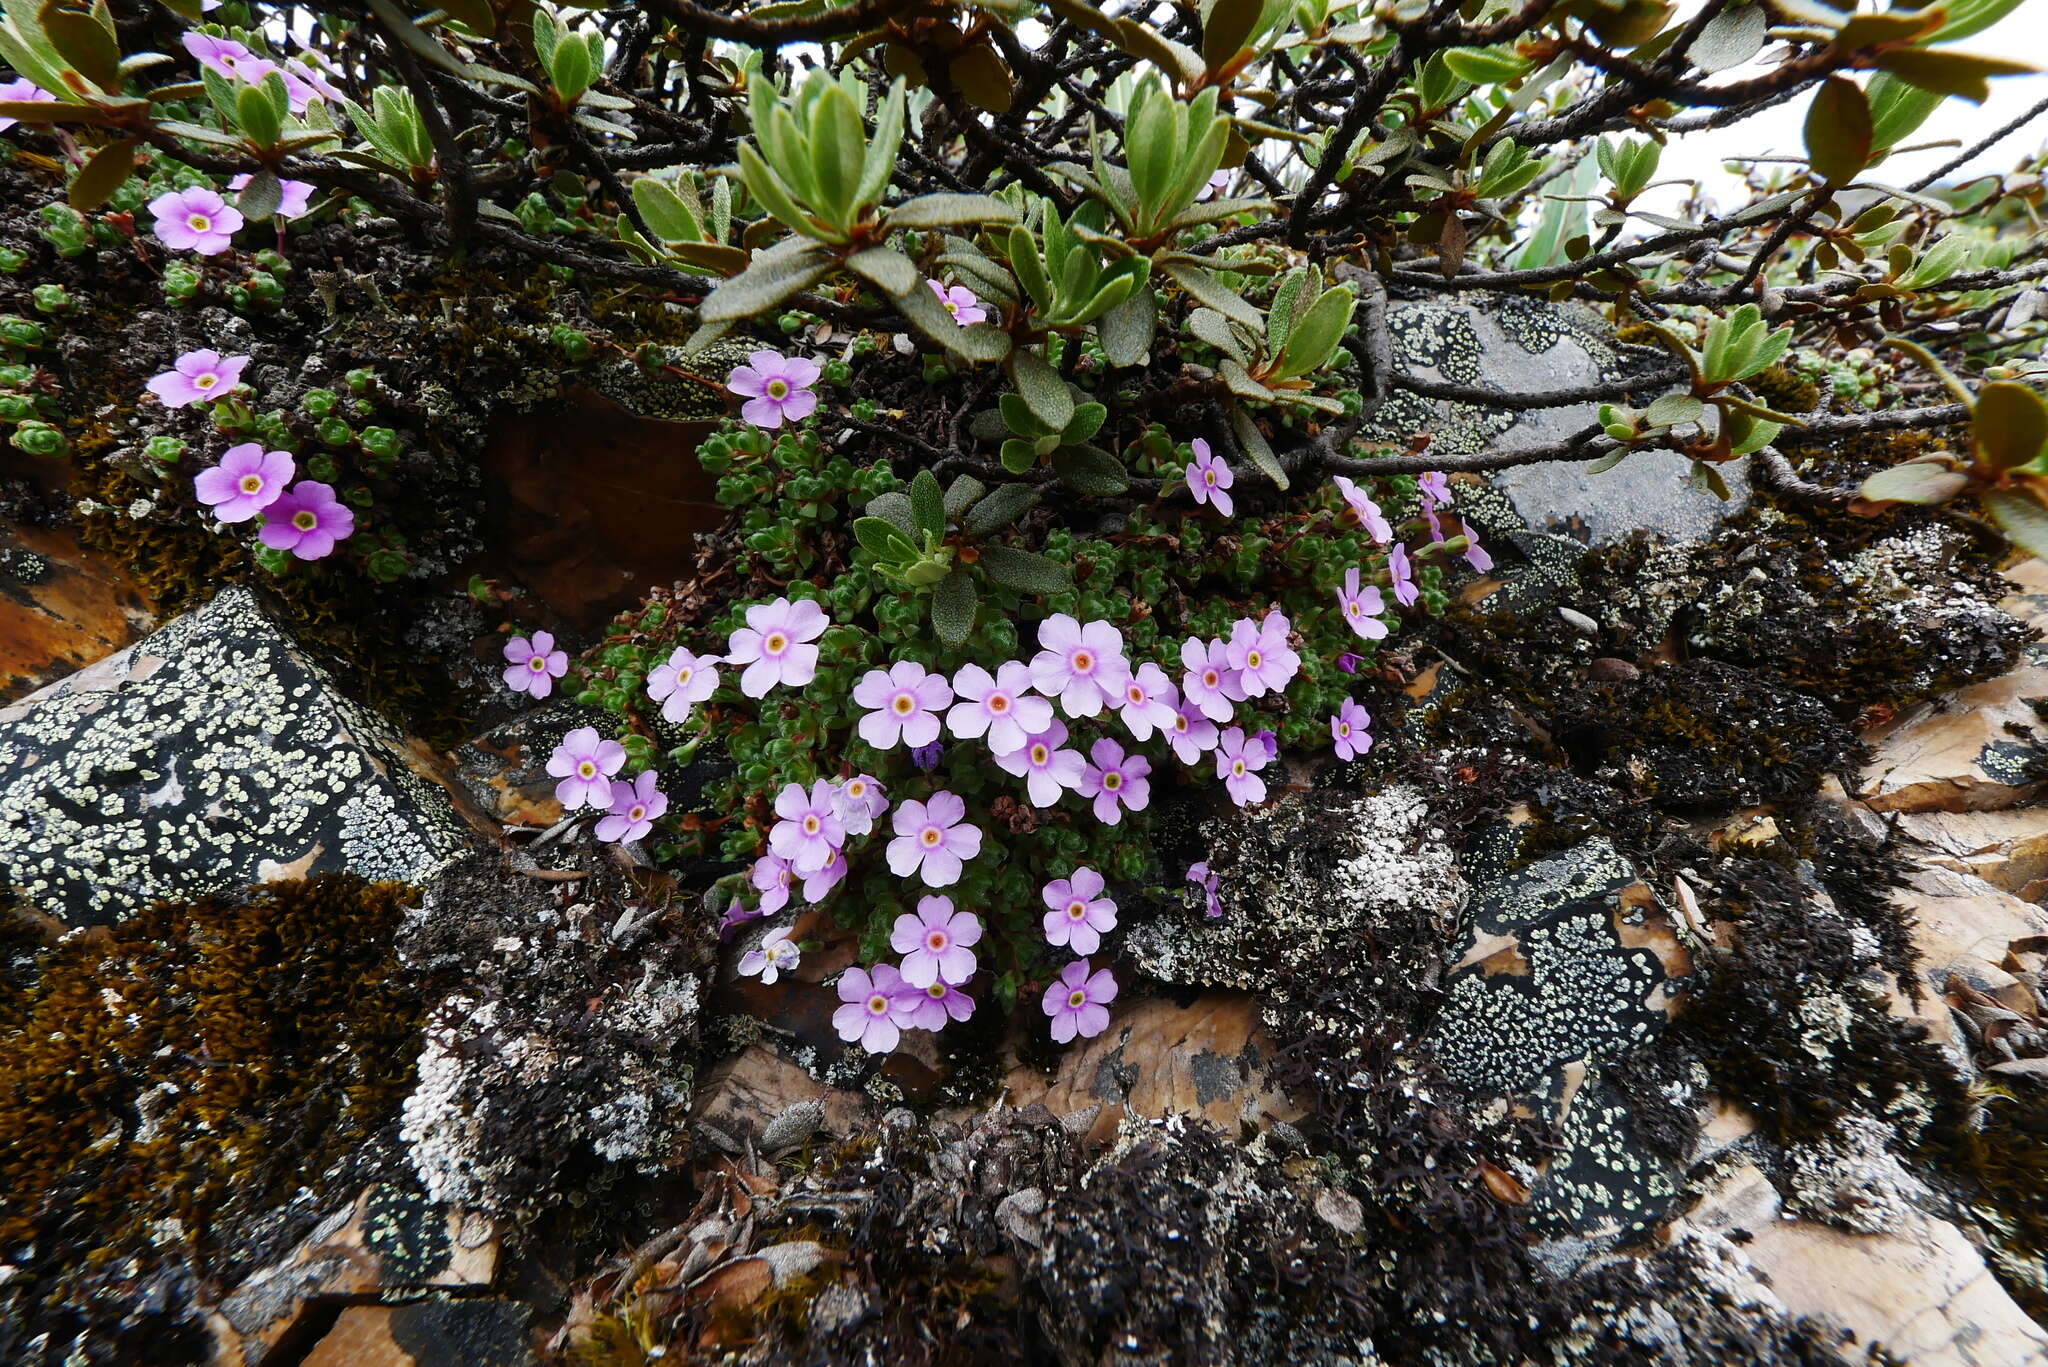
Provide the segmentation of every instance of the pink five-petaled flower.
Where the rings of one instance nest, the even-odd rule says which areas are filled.
[[[891,823],[896,836],[887,846],[886,857],[891,872],[902,878],[917,872],[928,887],[944,887],[958,880],[964,860],[975,857],[981,848],[982,831],[965,821],[965,801],[947,790],[938,790],[925,802],[906,800],[897,803]]]
[[[873,830],[874,821],[888,806],[884,785],[873,776],[864,773],[854,775],[839,785],[835,801],[835,809],[848,836],[866,835]]]
[[[296,483],[263,509],[264,523],[258,535],[263,544],[276,550],[286,550],[301,560],[317,560],[331,553],[337,543],[353,534],[355,521],[353,511],[337,500],[332,487],[322,482],[306,480]]]
[[[277,502],[283,496],[296,468],[292,456],[282,451],[265,452],[259,443],[249,442],[228,449],[216,465],[198,474],[193,485],[197,498],[209,506],[220,521],[230,523],[245,521]]]
[[[1098,714],[1106,702],[1114,702],[1129,672],[1121,636],[1109,622],[1097,620],[1083,625],[1070,615],[1056,612],[1039,625],[1040,649],[1030,663],[1034,687],[1047,697],[1056,697],[1069,717],[1091,717]]]
[[[1009,754],[996,756],[997,763],[1008,772],[1026,779],[1028,797],[1034,806],[1050,807],[1056,804],[1063,790],[1078,787],[1086,763],[1078,752],[1063,748],[1069,731],[1055,718],[1043,731],[1028,737],[1024,745]]]
[[[243,226],[243,215],[228,205],[218,193],[209,189],[196,188],[164,193],[150,202],[149,207],[155,218],[154,231],[159,240],[172,250],[193,250],[202,255],[214,255],[228,250],[232,243],[232,234]]]
[[[786,421],[794,423],[810,415],[818,406],[818,397],[809,387],[818,380],[822,370],[816,362],[803,356],[784,357],[768,349],[750,352],[749,364],[736,367],[729,376],[728,388],[749,400],[740,408],[743,419],[758,428],[777,429]]]
[[[971,324],[984,321],[988,316],[979,299],[968,288],[958,285],[948,287],[939,280],[927,278],[927,283],[958,325],[964,327]]]
[[[1191,703],[1184,703],[1176,708],[1174,719],[1166,728],[1166,734],[1177,758],[1185,765],[1195,765],[1203,754],[1217,745],[1218,727]]]
[[[955,985],[965,984],[976,972],[977,958],[969,947],[981,940],[983,925],[972,912],[956,912],[950,897],[929,895],[920,899],[915,914],[906,913],[895,920],[891,935],[891,947],[905,956],[899,969],[906,984],[922,990],[940,981]]]
[[[817,602],[779,597],[769,603],[750,606],[745,613],[746,626],[734,631],[728,641],[727,663],[746,666],[740,678],[741,691],[750,698],[764,697],[777,683],[803,687],[815,678],[820,650],[813,643],[831,623]]]
[[[868,710],[856,727],[862,739],[877,750],[889,750],[900,743],[913,748],[933,742],[940,736],[941,722],[939,715],[953,700],[955,694],[943,676],[928,673],[924,666],[913,661],[899,661],[886,670],[869,670],[852,689],[853,701]]]
[[[1422,497],[1434,505],[1448,507],[1453,502],[1446,474],[1440,471],[1422,473],[1418,479],[1419,490]]]
[[[1267,786],[1256,772],[1269,762],[1270,756],[1265,746],[1255,739],[1247,739],[1240,728],[1231,727],[1220,735],[1216,758],[1217,773],[1224,781],[1229,796],[1239,806],[1253,805],[1264,800]]]
[[[845,878],[848,868],[843,852],[834,849],[831,859],[820,869],[803,876],[803,895],[806,903],[818,903]]]
[[[1299,656],[1288,646],[1289,620],[1283,612],[1271,611],[1257,625],[1244,618],[1234,623],[1227,656],[1230,665],[1240,672],[1239,684],[1248,698],[1282,690],[1299,668]]]
[[[664,662],[653,669],[647,677],[646,686],[650,699],[663,703],[662,714],[668,722],[679,724],[686,720],[696,704],[709,698],[718,686],[719,674],[715,667],[719,660],[714,656],[698,656],[678,645]]]
[[[1233,716],[1234,702],[1245,700],[1246,694],[1239,671],[1230,665],[1228,645],[1217,639],[1205,641],[1190,636],[1181,646],[1180,656],[1184,669],[1181,691],[1187,703],[1196,707],[1207,718],[1215,722],[1227,722]]]
[[[555,789],[556,797],[566,811],[586,807],[603,808],[610,806],[610,781],[624,765],[627,756],[624,747],[616,741],[601,737],[594,727],[582,727],[569,731],[552,753],[546,765],[547,772],[560,780]]]
[[[1101,936],[1115,928],[1117,907],[1113,900],[1104,896],[1105,882],[1099,873],[1087,866],[1076,867],[1070,878],[1049,880],[1042,889],[1042,901],[1048,909],[1041,922],[1048,943],[1069,948],[1071,952],[1084,956],[1094,954],[1100,946]]]
[[[1046,731],[1055,721],[1052,704],[1043,697],[1032,697],[1025,691],[1033,685],[1030,671],[1019,661],[1001,663],[993,675],[977,663],[962,666],[953,677],[952,688],[960,700],[947,714],[947,724],[956,738],[967,739],[984,736],[991,753],[1000,759],[1023,748],[1031,735]]]
[[[1056,1042],[1067,1043],[1076,1037],[1091,1038],[1105,1031],[1110,1020],[1107,1004],[1116,997],[1117,985],[1111,972],[1107,968],[1090,973],[1090,966],[1086,959],[1079,959],[1066,966],[1056,980],[1046,988],[1041,1005],[1051,1020],[1051,1036]]]
[[[289,220],[303,216],[307,213],[315,186],[311,183],[282,177],[279,181],[280,194],[279,201],[271,216],[279,220]],[[238,193],[246,189],[252,178],[248,173],[234,177],[229,183],[229,189]]]
[[[631,783],[615,780],[611,786],[611,803],[607,814],[596,825],[594,834],[598,840],[610,843],[624,843],[640,840],[652,831],[654,821],[664,815],[668,806],[668,798],[659,791],[656,773],[650,770],[641,774]]]
[[[246,355],[224,357],[208,348],[185,352],[175,360],[172,369],[153,377],[145,387],[169,408],[182,408],[191,404],[222,396],[234,389],[251,358]]]
[[[1127,678],[1118,702],[1119,716],[1136,740],[1149,740],[1155,730],[1166,732],[1171,728],[1178,713],[1179,698],[1175,687],[1158,665],[1149,662],[1142,665]]]
[[[917,992],[904,994],[903,1000],[909,1008],[909,1028],[938,1031],[951,1021],[966,1020],[974,1010],[974,1000],[958,987],[939,980]]]
[[[1206,440],[1198,438],[1191,443],[1194,459],[1185,469],[1186,483],[1195,502],[1212,506],[1225,517],[1234,513],[1234,503],[1228,492],[1234,482],[1234,475],[1223,458],[1213,455]]]
[[[915,1006],[897,968],[881,963],[870,971],[857,966],[847,969],[836,986],[841,1003],[832,1016],[835,1028],[841,1040],[860,1044],[868,1053],[890,1053],[899,1043],[901,1029],[911,1025]]]
[[[1343,499],[1357,517],[1361,525],[1377,544],[1385,545],[1392,540],[1393,531],[1378,504],[1365,493],[1354,481],[1342,476],[1333,476],[1333,482]]]
[[[800,946],[792,940],[790,928],[778,927],[768,931],[756,948],[742,955],[736,968],[742,976],[758,976],[764,985],[773,985],[782,972],[792,972],[800,965],[801,953]]]
[[[179,38],[181,45],[204,66],[231,80],[246,78],[243,68],[246,64],[259,62],[269,65],[265,59],[256,58],[250,49],[237,41],[189,30]]]
[[[502,676],[507,687],[515,692],[527,693],[536,700],[545,699],[552,692],[554,680],[567,674],[567,652],[555,648],[555,638],[547,631],[536,631],[530,639],[520,636],[511,637],[502,648],[503,658],[508,662]]]
[[[1190,865],[1186,872],[1186,879],[1200,886],[1205,894],[1207,917],[1219,917],[1222,913],[1222,907],[1218,891],[1219,877],[1211,871],[1207,861],[1198,861]]]
[[[1489,553],[1485,551],[1481,545],[1477,534],[1471,527],[1469,522],[1461,518],[1460,523],[1461,530],[1468,542],[1467,549],[1461,554],[1475,572],[1483,574],[1491,570],[1494,563]]]
[[[1413,605],[1419,597],[1419,588],[1414,579],[1405,545],[1397,543],[1388,548],[1387,563],[1392,591],[1397,602],[1403,606]]]
[[[806,875],[822,870],[845,840],[844,826],[835,809],[835,786],[819,779],[807,792],[800,784],[790,783],[781,789],[773,808],[778,818],[769,833],[770,850],[789,861],[797,874]]]
[[[26,78],[19,78],[12,81],[0,82],[0,102],[16,103],[55,102],[57,98]],[[17,120],[10,117],[0,117],[0,133],[16,125]]]
[[[1354,700],[1345,699],[1331,719],[1331,729],[1333,748],[1339,757],[1346,760],[1353,759],[1369,750],[1374,742],[1369,732],[1370,714]]]
[[[750,868],[749,883],[758,893],[758,914],[769,915],[778,911],[788,904],[795,875],[788,861],[769,851],[764,851]]]
[[[1095,741],[1089,752],[1092,763],[1084,768],[1076,790],[1084,797],[1092,797],[1094,816],[1104,825],[1117,825],[1123,808],[1141,812],[1149,805],[1149,760],[1137,754],[1126,755],[1120,744],[1110,737]]]
[[[1355,634],[1365,639],[1384,639],[1388,634],[1388,629],[1379,616],[1384,610],[1384,603],[1378,586],[1360,586],[1360,571],[1354,567],[1348,569],[1343,584],[1338,593],[1340,607],[1347,624]]]

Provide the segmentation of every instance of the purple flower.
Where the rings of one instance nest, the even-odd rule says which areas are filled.
[[[1158,665],[1149,662],[1142,665],[1126,680],[1119,703],[1119,715],[1136,740],[1148,740],[1155,730],[1164,731],[1170,729],[1178,712],[1179,698],[1175,687]]]
[[[841,1040],[859,1044],[871,1054],[892,1052],[900,1040],[900,1030],[911,1025],[914,1009],[898,969],[882,963],[869,971],[856,966],[846,970],[836,986],[841,1005],[834,1011],[833,1022]]]
[[[1231,727],[1221,734],[1216,755],[1217,773],[1224,781],[1229,796],[1239,806],[1253,805],[1266,799],[1266,784],[1255,772],[1266,766],[1270,758],[1265,747],[1255,740],[1247,740],[1240,728]]]
[[[944,749],[942,744],[936,741],[930,744],[913,748],[911,754],[912,763],[922,772],[929,773],[934,771],[943,757]]]
[[[1249,619],[1240,619],[1234,624],[1227,655],[1230,666],[1240,671],[1240,685],[1248,698],[1283,690],[1299,668],[1299,656],[1288,646],[1289,620],[1283,613],[1270,610],[1256,627]]]
[[[251,359],[248,355],[224,357],[212,350],[201,349],[185,353],[177,358],[172,369],[156,376],[147,382],[146,388],[169,408],[180,408],[228,393],[238,384],[240,375]]]
[[[830,859],[822,868],[804,875],[802,889],[805,903],[818,903],[845,878],[848,868],[843,852],[835,849]]]
[[[1234,702],[1245,700],[1246,694],[1239,671],[1229,663],[1229,648],[1220,640],[1203,641],[1190,636],[1181,646],[1180,656],[1184,669],[1181,688],[1184,699],[1213,722],[1227,722],[1233,716]]]
[[[1432,505],[1447,507],[1451,505],[1452,499],[1447,477],[1443,472],[1435,471],[1422,473],[1418,479],[1419,490],[1422,497]]]
[[[285,71],[297,75],[309,85],[319,97],[339,102],[346,98],[345,94],[330,78],[342,75],[340,71],[324,53],[301,40],[296,40],[302,49],[301,56],[287,61]]]
[[[284,495],[296,468],[292,456],[282,451],[265,452],[259,443],[251,442],[232,447],[223,454],[218,464],[198,474],[194,483],[196,497],[211,508],[217,518],[224,523],[242,522],[277,503]]]
[[[844,842],[845,830],[835,810],[836,789],[821,779],[806,792],[800,784],[788,783],[775,798],[774,811],[780,819],[772,826],[769,837],[771,851],[790,862],[795,872],[803,876],[821,870]]]
[[[1337,659],[1337,664],[1340,670],[1349,676],[1356,673],[1359,666],[1364,661],[1364,657],[1355,653],[1346,651],[1340,654]]]
[[[1378,616],[1385,610],[1380,590],[1375,586],[1360,587],[1360,572],[1356,566],[1347,570],[1343,584],[1338,593],[1339,603],[1347,624],[1361,638],[1372,640],[1383,639],[1388,635],[1388,629]]]
[[[962,666],[955,674],[951,687],[960,700],[947,714],[947,723],[955,738],[966,739],[984,736],[991,753],[1000,759],[1024,747],[1030,735],[1046,731],[1055,721],[1052,704],[1044,698],[1031,696],[1025,691],[1033,684],[1031,673],[1020,661],[1008,661],[998,666],[994,675],[976,663]]]
[[[1269,764],[1278,758],[1279,750],[1276,733],[1269,729],[1261,729],[1252,736],[1249,743],[1259,747],[1265,752],[1266,760]]]
[[[1218,728],[1195,705],[1184,703],[1176,708],[1174,718],[1165,731],[1177,758],[1185,765],[1195,765],[1202,755],[1217,744]]]
[[[791,939],[791,929],[778,927],[768,931],[757,947],[743,954],[738,963],[738,972],[744,976],[758,976],[764,985],[773,985],[782,972],[792,972],[800,965],[801,953],[799,945]]]
[[[1393,531],[1378,504],[1372,499],[1353,481],[1343,476],[1333,476],[1333,482],[1341,496],[1376,543],[1384,545],[1392,540]]]
[[[554,680],[567,673],[567,656],[565,651],[555,649],[555,638],[548,631],[536,631],[530,639],[520,636],[511,637],[502,648],[503,658],[508,662],[502,676],[507,687],[515,692],[527,693],[536,700],[544,699],[552,692]]]
[[[301,560],[316,560],[329,555],[339,541],[347,539],[354,530],[354,513],[335,498],[333,489],[325,483],[309,480],[297,482],[263,509],[264,523],[258,535],[263,544],[274,549],[287,550]]]
[[[224,253],[232,244],[232,234],[244,225],[240,211],[227,206],[218,192],[201,188],[168,192],[151,201],[149,207],[155,218],[154,233],[167,247],[174,250],[193,250],[202,256]]]
[[[721,917],[718,934],[721,942],[730,938],[732,931],[745,922],[762,917],[766,913],[756,908],[750,908],[742,901],[736,898],[728,903]]]
[[[910,661],[899,661],[887,671],[869,670],[851,691],[854,702],[869,710],[856,727],[862,739],[877,750],[888,750],[901,743],[914,748],[937,740],[941,731],[940,712],[953,702],[954,692],[943,676],[929,674],[923,665]]]
[[[1392,590],[1397,603],[1403,606],[1413,605],[1419,597],[1419,589],[1414,579],[1405,545],[1397,543],[1389,547],[1387,564]]]
[[[1340,758],[1347,760],[1353,759],[1369,750],[1373,742],[1368,729],[1371,719],[1369,713],[1354,700],[1346,699],[1332,717],[1330,725],[1334,749]]]
[[[951,1021],[961,1021],[970,1017],[974,1009],[974,1000],[958,987],[938,980],[917,992],[904,994],[903,999],[910,1011],[909,1028],[938,1031]]]
[[[273,211],[273,217],[283,221],[303,216],[309,211],[311,195],[316,187],[311,183],[282,177],[279,182],[281,192],[278,205]],[[252,178],[248,173],[234,177],[229,183],[229,190],[239,192],[244,191]]]
[[[962,799],[947,790],[938,790],[925,803],[907,799],[897,804],[891,823],[896,836],[887,846],[886,857],[891,872],[904,879],[917,872],[928,887],[944,887],[958,880],[964,860],[974,858],[981,848],[982,831],[965,821],[965,805]]]
[[[1221,514],[1229,517],[1234,511],[1234,502],[1227,492],[1234,483],[1234,474],[1222,458],[1213,455],[1206,440],[1197,437],[1192,443],[1194,459],[1185,469],[1186,482],[1195,503],[1211,505]]]
[[[1057,697],[1069,717],[1097,716],[1106,702],[1113,702],[1129,672],[1123,642],[1115,628],[1106,621],[1091,621],[1084,626],[1068,615],[1060,612],[1047,618],[1039,627],[1040,650],[1030,664],[1034,687],[1047,697]]]
[[[899,968],[904,981],[913,988],[924,989],[939,981],[957,985],[966,983],[976,971],[977,959],[969,947],[981,940],[983,925],[972,912],[956,912],[950,897],[929,895],[920,899],[916,913],[899,916],[892,926],[891,947],[905,956]]]
[[[1467,521],[1461,518],[1460,523],[1461,531],[1469,543],[1462,556],[1475,572],[1483,574],[1491,570],[1494,564],[1492,557],[1483,548],[1476,533]]]
[[[7,82],[0,82],[0,101],[12,103],[39,102],[56,102],[56,97],[26,78],[21,78]],[[0,118],[0,132],[16,126],[17,120],[10,117]]]
[[[977,297],[967,287],[956,285],[949,287],[938,280],[927,278],[927,284],[961,327],[984,321],[988,316]]]
[[[248,47],[237,41],[189,30],[180,37],[181,46],[203,66],[230,80],[243,79],[243,64],[259,60]]]
[[[884,785],[872,776],[864,773],[855,775],[839,785],[835,799],[835,811],[847,835],[852,836],[868,835],[873,829],[874,821],[888,806]]]
[[[1126,755],[1119,743],[1110,737],[1095,741],[1089,752],[1092,763],[1084,768],[1076,790],[1083,796],[1094,798],[1093,810],[1097,820],[1107,825],[1119,824],[1123,808],[1141,812],[1149,805],[1149,761],[1140,755]]]
[[[1223,912],[1218,892],[1219,878],[1213,873],[1206,861],[1199,861],[1190,865],[1186,872],[1186,880],[1199,885],[1205,893],[1207,917],[1219,917]]]
[[[277,74],[285,88],[289,110],[294,114],[303,114],[310,103],[322,96],[320,90],[306,78],[307,68],[298,63],[288,63],[282,66],[266,58],[252,57],[236,64],[239,78],[253,85],[260,85],[273,73]]]
[[[1056,804],[1063,789],[1078,788],[1086,762],[1078,752],[1063,748],[1069,734],[1065,725],[1054,718],[1044,731],[1027,737],[1025,744],[1009,754],[996,756],[997,763],[1008,772],[1026,779],[1028,796],[1032,804],[1039,807],[1050,807]]]
[[[788,904],[795,875],[788,861],[767,850],[759,856],[750,869],[749,883],[758,892],[758,914],[767,915],[775,913]]]
[[[1107,968],[1090,974],[1090,964],[1084,959],[1079,959],[1066,966],[1055,981],[1047,987],[1042,999],[1043,1010],[1051,1019],[1051,1036],[1056,1042],[1065,1043],[1077,1037],[1091,1038],[1102,1033],[1108,1027],[1109,1015],[1106,1004],[1116,998],[1117,984]]]
[[[746,626],[734,631],[728,641],[727,663],[747,666],[741,675],[740,688],[747,697],[762,698],[777,684],[804,686],[815,678],[820,648],[812,644],[831,623],[817,602],[779,597],[769,603],[749,606],[745,614]]]
[[[749,354],[750,364],[737,367],[729,375],[728,388],[749,400],[741,408],[741,415],[749,424],[766,429],[780,428],[786,420],[793,423],[810,415],[817,408],[818,397],[809,387],[820,377],[821,369],[815,361],[799,356],[786,358],[773,351],[761,350]]]
[[[663,703],[662,714],[668,722],[679,724],[686,720],[697,703],[708,699],[719,684],[718,657],[696,655],[680,646],[673,650],[669,658],[649,673],[646,684],[650,699]]]
[[[1117,923],[1115,902],[1104,895],[1105,882],[1099,873],[1087,866],[1076,867],[1070,878],[1049,880],[1042,889],[1042,901],[1048,909],[1041,922],[1048,944],[1068,947],[1072,953],[1087,956],[1099,950],[1102,935],[1114,929]]]
[[[610,843],[624,843],[640,840],[651,832],[655,820],[666,814],[668,798],[659,791],[656,774],[649,769],[631,783],[615,780],[611,785],[611,802],[608,814],[598,821],[594,834],[598,840]]]
[[[626,751],[619,742],[601,737],[595,728],[583,727],[569,731],[552,753],[546,765],[547,772],[560,780],[554,792],[565,810],[609,807],[611,798],[611,778],[625,765]]]

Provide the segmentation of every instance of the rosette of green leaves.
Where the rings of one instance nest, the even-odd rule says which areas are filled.
[[[1082,494],[1104,496],[1122,493],[1129,488],[1129,475],[1119,458],[1091,442],[1108,417],[1105,405],[1077,396],[1037,351],[1022,350],[1012,355],[1009,367],[1016,389],[1000,397],[998,409],[977,415],[970,427],[977,439],[1000,441],[1000,462],[1013,473],[1024,473],[1045,462],[1068,487]]]
[[[874,559],[876,573],[911,590],[932,592],[931,622],[937,638],[949,649],[964,643],[973,632],[981,598],[977,577],[1009,589],[1041,596],[1067,591],[1074,586],[1069,568],[1040,554],[985,540],[1009,528],[1039,501],[1038,491],[1024,484],[1003,484],[993,490],[970,476],[958,476],[943,491],[930,471],[920,471],[907,490],[877,495],[852,527],[857,541]]]
[[[712,177],[710,204],[706,206],[686,173],[673,179],[648,174],[633,181],[631,192],[643,222],[658,241],[658,247],[642,237],[622,214],[617,229],[630,250],[650,261],[664,255],[692,266],[733,274],[747,266],[747,252],[727,243],[732,224],[732,182],[724,177]]]
[[[417,183],[424,183],[432,177],[435,155],[432,139],[411,92],[402,86],[388,85],[373,89],[368,110],[354,101],[343,101],[356,132],[365,139],[363,147],[334,153],[335,157],[381,172],[402,174]]]
[[[1149,346],[1156,321],[1156,302],[1147,286],[1151,264],[1143,256],[1106,257],[1103,248],[1107,211],[1099,201],[1085,201],[1063,222],[1044,198],[1020,192],[1016,195],[1025,221],[989,233],[984,240],[988,249],[965,237],[948,236],[938,263],[951,269],[982,297],[1021,307],[1017,322],[1020,333],[1075,332],[1093,324],[1108,361],[1117,366],[1137,364]]]
[[[1664,396],[1641,413],[1611,405],[1602,406],[1600,419],[1609,436],[1625,445],[1590,466],[1597,473],[1618,464],[1631,447],[1665,439],[1675,427],[1696,424],[1700,438],[1684,448],[1699,461],[1718,462],[1753,453],[1774,441],[1787,425],[1800,423],[1799,417],[1770,409],[1736,389],[1740,384],[1779,362],[1791,342],[1791,328],[1771,330],[1756,304],[1744,304],[1729,314],[1714,318],[1707,326],[1697,349],[1663,324],[1647,323],[1685,362],[1692,373],[1692,385],[1687,393]]]
[[[1251,461],[1283,490],[1289,480],[1256,425],[1241,414],[1240,404],[1291,405],[1332,413],[1343,411],[1337,399],[1313,392],[1311,377],[1327,368],[1340,348],[1357,302],[1348,285],[1327,286],[1320,269],[1306,266],[1290,273],[1277,286],[1271,306],[1263,315],[1249,302],[1232,294],[1227,309],[1198,307],[1188,315],[1189,331],[1222,354],[1217,370],[1233,398],[1233,430]]]

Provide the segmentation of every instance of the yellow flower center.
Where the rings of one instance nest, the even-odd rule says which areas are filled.
[[[820,828],[820,822],[814,814],[808,814],[803,818],[802,828],[807,835],[817,835]]]
[[[299,511],[292,516],[292,526],[306,533],[315,530],[318,524],[318,518],[311,511]]]
[[[1121,788],[1122,777],[1119,772],[1113,770],[1104,774],[1102,784],[1105,789],[1113,792]]]
[[[1030,753],[1031,762],[1035,765],[1041,766],[1047,763],[1049,759],[1049,751],[1045,745],[1041,743],[1032,745]]]
[[[194,387],[204,390],[212,388],[219,381],[219,376],[213,373],[205,373],[193,380]]]
[[[908,694],[898,694],[893,703],[893,710],[899,715],[906,716],[911,715],[915,708],[914,698]]]
[[[1086,673],[1092,669],[1094,663],[1092,653],[1084,650],[1076,652],[1072,658],[1072,666],[1076,672]]]
[[[260,475],[248,474],[241,479],[239,487],[245,493],[252,494],[260,492],[263,487],[263,481]]]
[[[888,1006],[888,1001],[886,997],[880,994],[876,994],[867,999],[867,1009],[870,1014],[875,1015],[887,1014]]]
[[[765,649],[769,655],[779,655],[787,649],[789,642],[788,638],[782,631],[775,631],[770,633],[765,642]]]
[[[928,848],[937,847],[941,842],[941,831],[935,826],[927,826],[920,834],[921,843]]]
[[[593,779],[597,773],[597,766],[591,761],[586,759],[578,765],[578,775],[585,780]]]
[[[1070,920],[1079,921],[1085,918],[1087,910],[1086,904],[1078,899],[1068,903],[1067,912]]]
[[[211,229],[212,223],[208,216],[195,212],[188,216],[188,227],[195,232],[204,232]]]
[[[1068,1003],[1070,1008],[1078,1009],[1086,1004],[1087,1000],[1085,991],[1077,989],[1069,994]]]
[[[765,387],[768,396],[774,399],[780,400],[787,397],[791,391],[788,383],[780,378],[768,382]]]

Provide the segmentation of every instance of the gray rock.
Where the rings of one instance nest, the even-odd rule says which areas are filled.
[[[105,924],[155,900],[189,898],[269,879],[330,870],[412,882],[423,881],[457,857],[468,841],[446,792],[414,770],[403,739],[368,709],[343,696],[326,670],[301,653],[246,589],[233,588],[128,648],[0,711],[0,879],[50,914],[78,923]]]

